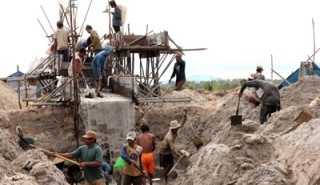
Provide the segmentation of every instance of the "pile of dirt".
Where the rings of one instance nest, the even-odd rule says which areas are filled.
[[[40,149],[31,149],[25,152],[18,144],[18,136],[16,133],[16,127],[19,126],[23,129],[23,133],[24,137],[33,138],[36,146],[50,151],[67,152],[76,148],[77,144],[75,138],[73,116],[73,108],[62,108],[42,107],[40,108],[28,108],[30,109],[0,111],[0,180],[0,184],[22,184],[26,185],[47,184],[68,184],[64,175],[51,161],[50,157],[46,155]],[[79,135],[84,135],[84,125],[80,123],[79,126],[80,130]]]
[[[190,157],[188,167],[181,166],[178,177],[173,184],[189,185],[194,184],[234,184],[238,185],[247,184],[319,184],[318,165],[316,165],[320,156],[319,148],[320,144],[317,133],[320,128],[319,121],[320,106],[309,106],[312,100],[319,96],[320,87],[315,85],[320,83],[319,77],[303,77],[299,82],[281,90],[281,98],[282,110],[273,114],[266,124],[261,126],[258,121],[259,107],[254,108],[251,104],[242,99],[240,103],[240,113],[244,118],[243,124],[237,127],[231,126],[229,117],[234,114],[236,107],[237,97],[235,96],[229,99],[222,108],[208,118],[206,122],[202,124],[204,127],[202,134],[208,142],[207,145],[196,152]],[[313,119],[307,123],[303,123],[296,128],[291,130],[293,121],[299,114],[301,110],[305,110],[311,113]],[[181,137],[177,142],[178,146],[181,141]]]
[[[17,92],[15,91],[7,85],[2,81],[0,81],[0,110],[6,110],[19,109],[18,96]],[[21,103],[22,108],[25,108],[25,105]]]
[[[0,167],[0,184],[4,184],[21,185],[21,184],[28,185],[44,184],[53,185],[59,184],[64,185],[68,184],[65,180],[65,178],[63,174],[51,161],[41,150],[31,150],[24,152],[22,150],[17,144],[16,140],[8,130],[4,130],[0,128]]]
[[[288,185],[295,184],[309,184],[313,185],[320,184],[320,179],[318,163],[320,158],[320,140],[319,131],[320,105],[310,106],[310,102],[319,96],[320,89],[318,85],[320,81],[319,77],[309,76],[303,78],[295,84],[281,89],[281,111],[274,113],[264,125],[259,125],[259,117],[260,107],[255,107],[242,98],[240,102],[240,114],[243,118],[242,126],[231,126],[230,116],[235,115],[239,88],[227,91],[210,92],[202,90],[195,91],[189,90],[166,92],[166,97],[190,97],[192,102],[144,104],[136,107],[136,120],[137,132],[142,123],[148,123],[151,131],[156,137],[157,149],[155,153],[157,170],[156,177],[159,177],[158,154],[159,145],[164,136],[168,131],[171,120],[180,120],[182,116],[182,110],[187,109],[188,121],[181,129],[175,143],[176,149],[183,149],[191,153],[191,157],[182,159],[175,171],[175,178],[170,178],[170,184],[187,185],[202,184],[206,185],[219,184],[239,185],[248,184]],[[73,121],[73,112],[71,108],[56,108],[42,107],[33,109],[13,110],[0,110],[0,184],[65,184],[66,182],[61,173],[50,161],[48,157],[38,150],[23,151],[16,142],[17,138],[15,131],[16,126],[22,126],[25,136],[34,138],[37,146],[53,151],[66,152],[76,148],[76,144]],[[309,112],[313,118],[310,122],[304,123],[294,128],[292,123],[302,110]],[[197,150],[191,140],[195,131],[200,133],[204,140],[204,146]],[[81,122],[79,136],[84,133],[84,126]],[[2,104],[7,108],[11,102]]]

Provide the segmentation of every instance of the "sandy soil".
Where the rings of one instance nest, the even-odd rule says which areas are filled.
[[[243,117],[242,126],[230,126],[230,116],[235,114],[239,88],[228,91],[213,92],[184,90],[179,92],[170,92],[165,96],[174,97],[191,97],[192,101],[184,103],[163,103],[140,105],[136,111],[136,125],[137,131],[142,122],[149,123],[151,133],[155,134],[157,147],[168,130],[170,121],[175,119],[180,120],[182,109],[188,109],[188,122],[181,130],[174,145],[179,149],[183,149],[191,153],[191,156],[182,160],[177,167],[174,173],[170,178],[170,184],[193,185],[199,184],[210,185],[226,184],[230,185],[257,184],[279,185],[308,184],[313,185],[320,184],[319,166],[320,152],[319,118],[320,114],[319,102],[312,106],[308,105],[319,96],[320,88],[320,77],[304,77],[299,82],[281,90],[281,111],[274,113],[265,125],[261,126],[258,121],[260,107],[256,107],[241,98],[239,114]],[[68,108],[38,108],[17,110],[17,107],[8,108],[17,102],[14,92],[1,90],[8,88],[0,82],[0,97],[13,97],[11,98],[0,99],[3,107],[0,111],[0,184],[65,184],[62,174],[58,171],[47,156],[38,150],[23,151],[17,144],[15,129],[17,125],[21,126],[24,130],[25,135],[35,138],[36,145],[54,151],[68,151],[76,146],[74,134],[72,110]],[[313,119],[294,128],[292,123],[302,110],[306,110],[312,115]],[[198,151],[191,141],[194,131],[200,133],[204,140],[205,145]],[[156,151],[156,172],[155,177],[161,177],[162,170],[158,165],[158,151]],[[32,166],[32,170],[26,170]]]

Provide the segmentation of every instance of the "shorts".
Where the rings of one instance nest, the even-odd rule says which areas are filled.
[[[155,171],[154,166],[154,157],[153,153],[142,153],[141,160],[144,170],[150,174],[154,174]]]
[[[165,168],[169,166],[174,164],[174,158],[172,154],[159,154],[160,166],[160,167],[164,167]]]

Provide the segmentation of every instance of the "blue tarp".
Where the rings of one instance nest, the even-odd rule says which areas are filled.
[[[301,68],[299,68],[290,75],[285,79],[292,84],[298,81],[299,79],[299,69]],[[320,76],[320,68],[314,63],[313,62],[314,71],[314,75]],[[291,85],[289,84],[285,81],[283,81],[278,87],[278,89],[282,89],[280,88],[284,87]],[[306,69],[306,74],[309,75],[310,75],[310,71],[307,67]]]
[[[20,72],[16,72],[8,76],[9,77],[15,77],[22,76],[25,74],[23,72],[19,71]]]

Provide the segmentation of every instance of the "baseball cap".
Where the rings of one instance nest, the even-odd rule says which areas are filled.
[[[136,137],[136,133],[132,131],[130,131],[127,135],[126,140],[135,140]]]
[[[96,132],[92,131],[87,131],[85,135],[83,135],[83,138],[89,138],[96,139],[97,136]]]

